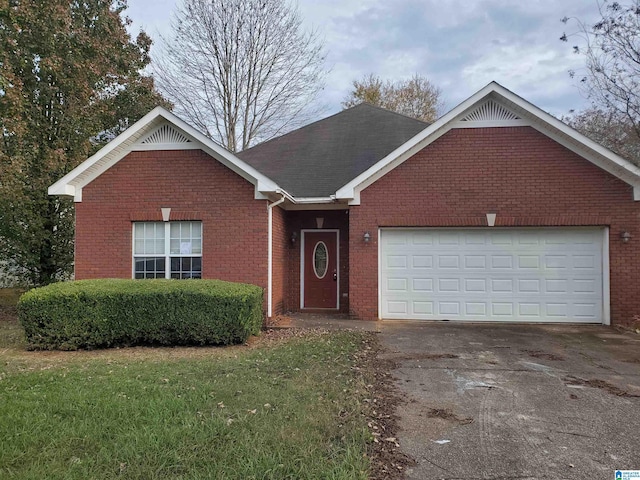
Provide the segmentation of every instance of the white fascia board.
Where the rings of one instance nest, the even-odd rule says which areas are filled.
[[[551,115],[513,93],[495,82],[491,82],[466,100],[385,157],[377,163],[338,190],[335,195],[339,199],[348,199],[350,205],[359,205],[361,191],[422,149],[453,128],[461,127],[459,120],[470,109],[490,95],[495,95],[496,99],[510,102],[529,118],[530,122],[524,122],[579,154],[601,168],[634,186],[634,199],[640,201],[640,168],[578,132]],[[555,133],[554,130],[570,138],[583,148],[578,149]]]
[[[96,163],[117,148],[144,127],[155,120],[163,109],[162,107],[156,107],[126,130],[99,150],[97,153],[90,157],[48,188],[49,195],[74,195],[77,186],[72,183],[78,176],[86,171]],[[81,185],[80,188],[85,185]]]
[[[76,188],[72,185],[64,183],[57,182],[49,187],[48,188],[48,195],[54,195],[75,196],[76,194]]]
[[[190,146],[190,148],[199,148],[256,186],[256,199],[263,193],[274,192],[279,188],[276,183],[226,150],[173,114],[161,107],[156,107],[92,156],[48,188],[49,195],[70,195],[75,197],[76,201],[82,201],[81,189],[114,165],[131,151],[138,150],[149,150],[143,146],[137,145],[121,147],[135,135],[161,118],[168,122],[196,140],[198,147]],[[81,179],[78,178],[108,156],[112,156],[92,172]],[[116,150],[120,148],[120,153]]]

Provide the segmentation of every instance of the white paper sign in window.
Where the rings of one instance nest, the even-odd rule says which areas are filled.
[[[185,254],[190,255],[192,252],[192,245],[190,241],[186,242],[181,242],[180,245],[180,254]]]

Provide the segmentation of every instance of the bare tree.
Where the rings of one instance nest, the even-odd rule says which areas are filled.
[[[428,122],[436,120],[442,113],[444,109],[444,103],[441,98],[441,90],[430,82],[427,78],[416,74],[411,79],[394,82],[381,80],[378,76],[371,74],[353,82],[353,89],[341,104],[345,109],[365,102],[412,117]]]
[[[324,45],[316,31],[304,32],[298,9],[281,0],[184,0],[177,10],[172,20],[172,37],[163,40],[161,55],[155,59],[154,74],[158,87],[175,105],[176,112],[208,136],[231,151],[242,150],[259,141],[263,141],[283,133],[304,123],[316,113],[311,105],[324,84]]]
[[[586,136],[636,164],[640,167],[640,140],[633,125],[626,116],[614,109],[605,110],[592,107],[562,118],[563,121]]]
[[[577,44],[573,46],[574,53],[585,56],[586,68],[583,76],[574,71],[570,71],[570,76],[579,78],[581,87],[592,102],[595,110],[602,112],[612,112],[604,114],[624,117],[624,123],[635,131],[635,142],[640,142],[640,0],[633,0],[625,5],[615,1],[602,0],[597,2],[601,18],[591,26],[578,19],[563,18],[564,23],[578,26],[576,32],[568,34],[564,33],[560,39],[565,42],[575,39]]]

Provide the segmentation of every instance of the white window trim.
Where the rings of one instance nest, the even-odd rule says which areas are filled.
[[[161,257],[165,257],[165,279],[171,279],[171,258],[180,258],[185,257],[200,258],[204,257],[202,253],[204,249],[203,242],[204,234],[203,227],[203,222],[198,220],[187,220],[183,221],[171,221],[167,222],[149,221],[132,221],[132,242],[131,246],[132,258],[131,266],[132,270],[132,279],[135,279],[136,269],[136,258],[144,258],[153,257],[157,258]],[[200,223],[201,229],[201,254],[170,254],[170,227],[172,223],[181,223],[184,222]],[[164,255],[158,254],[135,254],[135,240],[136,242],[135,228],[136,224],[143,224],[146,223],[163,223],[165,231],[164,238],[165,243],[164,248]]]

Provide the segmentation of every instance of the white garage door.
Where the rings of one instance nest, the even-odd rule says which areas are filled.
[[[581,322],[588,323],[602,323],[604,318],[603,276],[603,228],[504,228],[495,227],[468,229],[380,229],[380,317],[387,319],[440,319],[482,321]]]

